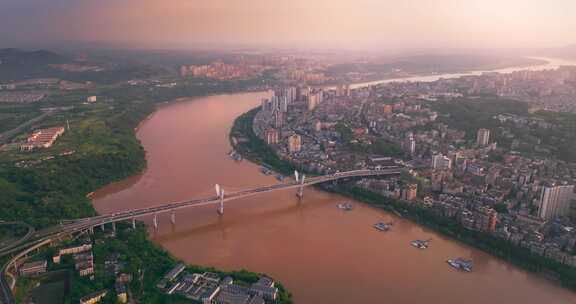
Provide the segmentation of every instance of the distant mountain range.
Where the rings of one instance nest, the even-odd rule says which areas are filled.
[[[34,78],[57,78],[70,81],[81,82],[89,81],[99,83],[112,83],[134,79],[145,78],[167,72],[163,69],[145,64],[131,64],[127,63],[123,64],[119,64],[110,59],[104,62],[76,62],[71,55],[64,55],[60,53],[44,50],[27,51],[13,48],[8,48],[4,49],[0,49],[0,82],[7,82],[16,81]],[[93,64],[104,67],[99,70],[65,70],[57,68],[51,65],[68,63],[80,66],[84,64],[91,65]]]
[[[20,80],[23,79],[39,77],[51,77],[49,64],[54,64],[65,63],[71,61],[67,57],[56,53],[44,50],[27,51],[11,48],[0,49],[0,81]]]
[[[2,66],[32,66],[52,64],[63,63],[69,61],[69,59],[59,54],[50,51],[42,50],[30,51],[26,51],[18,49],[10,48],[5,49],[0,49],[0,61],[2,62]]]

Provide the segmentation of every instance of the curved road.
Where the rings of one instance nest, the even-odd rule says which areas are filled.
[[[4,251],[5,252],[23,243],[32,237],[33,234],[35,230],[32,226],[26,223],[18,221],[19,222],[0,222],[0,226],[9,225],[19,225],[26,226],[28,230],[26,234],[16,241],[4,246],[0,247],[0,256],[4,255]]]

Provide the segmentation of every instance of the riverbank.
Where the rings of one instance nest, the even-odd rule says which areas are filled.
[[[413,204],[408,204],[387,198],[380,195],[352,185],[340,185],[336,188],[328,186],[323,189],[345,195],[364,202],[371,206],[393,212],[411,221],[439,232],[446,236],[464,243],[512,263],[521,268],[542,276],[559,282],[564,286],[576,291],[576,270],[547,258],[533,254],[527,249],[512,244],[504,240],[498,239],[490,235],[465,229],[457,222],[451,219],[445,218],[426,208]],[[230,133],[231,143],[236,142],[235,149],[247,159],[256,163],[265,164],[283,174],[291,174],[293,166],[289,163],[278,158],[272,149],[253,133],[252,122],[255,115],[259,109],[257,108],[242,115],[236,119]],[[233,142],[232,138],[242,139]]]
[[[145,303],[187,303],[191,301],[181,296],[167,295],[159,290],[156,285],[166,271],[172,268],[181,261],[152,241],[145,225],[139,224],[136,230],[131,230],[127,227],[119,226],[119,230],[127,231],[119,234],[119,239],[124,242],[123,247],[116,243],[100,249],[104,254],[114,252],[129,256],[135,253],[145,253],[143,257],[135,257],[137,264],[146,269],[148,276],[144,276],[144,284],[132,286],[133,291],[142,291],[139,296],[136,292],[137,299]],[[144,149],[136,138],[136,134],[143,124],[151,118],[159,107],[182,101],[185,97],[181,97],[174,100],[157,104],[146,113],[142,113],[139,120],[135,121],[132,125],[127,127],[143,152],[131,155],[136,160],[143,165],[133,167],[133,173],[124,177],[125,178],[142,173],[146,168],[147,161]],[[229,271],[193,264],[188,264],[186,270],[190,272],[213,272],[222,277],[228,276],[245,283],[253,283],[260,277],[268,275],[261,273],[256,273],[244,269]],[[291,294],[284,288],[282,284],[277,282],[278,294],[277,304],[287,304],[292,303]],[[72,299],[77,299],[81,294],[77,292],[77,287]],[[89,286],[90,282],[84,282],[83,287]],[[112,180],[108,183],[116,182],[124,178]],[[92,191],[85,196],[91,198]]]
[[[92,106],[72,117],[62,117],[63,123],[68,119],[71,126],[52,149],[36,151],[25,155],[14,152],[13,157],[24,157],[32,159],[44,158],[49,154],[54,156],[48,160],[25,167],[16,167],[11,155],[5,155],[0,171],[0,220],[12,220],[26,218],[29,223],[39,229],[55,225],[61,220],[93,216],[97,214],[91,201],[92,195],[95,191],[107,185],[141,173],[147,168],[146,153],[136,135],[139,126],[154,114],[158,104],[151,100],[118,99],[114,107],[103,105]],[[126,262],[126,269],[130,270],[134,277],[138,276],[137,271],[145,272],[143,285],[135,280],[129,286],[135,300],[144,303],[189,303],[190,300],[163,294],[155,285],[168,270],[180,261],[151,240],[147,228],[140,224],[135,231],[119,224],[117,239],[104,240],[105,245],[99,244],[94,248],[100,248],[95,254],[97,263],[113,252],[120,254]],[[67,297],[71,302],[78,302],[80,297],[103,288],[113,290],[114,286],[109,276],[98,274],[94,282],[74,275],[71,281],[71,292]],[[230,276],[242,281],[265,275],[244,270],[234,271],[225,271],[191,264],[188,271],[212,271],[224,276]],[[281,284],[277,284],[279,291],[278,300],[274,303],[292,303],[290,293],[283,288]],[[28,295],[35,285],[18,284],[18,295]],[[38,255],[51,261],[50,248]],[[76,151],[71,154],[62,155],[60,151]]]
[[[475,67],[446,69],[433,72],[421,72],[397,74],[398,73],[386,74],[379,74],[357,80],[351,81],[350,85],[354,87],[359,85],[362,86],[367,83],[379,83],[393,81],[401,81],[413,78],[425,78],[448,74],[457,74],[463,76],[473,74],[488,72],[497,72],[503,70],[512,69],[533,68],[550,64],[550,61],[542,58],[520,57],[518,62],[496,63],[488,65]],[[313,87],[326,88],[334,88],[343,82],[342,80],[338,81],[330,81],[320,84],[314,84]]]

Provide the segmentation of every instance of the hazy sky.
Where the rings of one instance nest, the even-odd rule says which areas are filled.
[[[110,43],[125,46],[160,48],[193,47],[202,44],[245,44],[307,47],[376,48],[464,47],[468,48],[517,47],[550,47],[576,43],[576,0],[0,0],[0,47],[28,45],[59,41]]]

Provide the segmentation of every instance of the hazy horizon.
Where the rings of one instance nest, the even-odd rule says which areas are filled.
[[[568,0],[537,1],[533,0],[483,0],[409,0],[399,1],[353,0],[328,1],[322,0],[296,0],[286,1],[256,0],[239,1],[229,0],[172,0],[168,2],[159,0],[110,0],[88,1],[60,0],[4,0],[0,5],[0,47],[38,46],[57,43],[97,44],[109,46],[158,49],[195,48],[211,45],[232,46],[230,45],[308,48],[325,48],[359,50],[438,48],[489,49],[508,48],[538,48],[559,47],[576,43],[576,20],[571,13],[576,11],[576,1]]]

